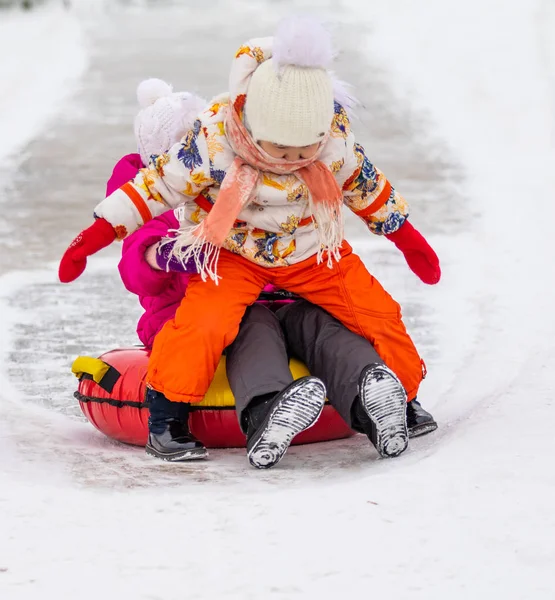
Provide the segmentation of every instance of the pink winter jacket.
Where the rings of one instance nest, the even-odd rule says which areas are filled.
[[[107,183],[106,192],[107,197],[126,183],[134,179],[140,169],[144,168],[144,165],[139,154],[130,154],[123,157],[116,163],[111,176]]]
[[[137,333],[140,340],[146,347],[151,348],[155,337],[166,321],[174,317],[176,311],[185,295],[190,276],[186,274],[155,270],[145,261],[145,252],[147,248],[167,235],[168,229],[178,228],[179,224],[172,211],[168,211],[143,225],[140,229],[123,241],[122,256],[118,266],[121,278],[127,290],[139,296],[140,305],[146,310],[139,320],[137,327]]]
[[[179,227],[178,222],[171,210],[146,224],[123,242],[122,257],[118,266],[121,278],[127,290],[139,296],[139,300],[145,311],[139,320],[137,327],[137,333],[140,340],[146,347],[151,348],[155,337],[166,321],[171,319],[184,296],[189,278],[187,274],[160,271],[152,269],[145,260],[145,252],[148,247],[167,235],[168,229]],[[107,196],[135,177],[139,169],[144,167],[139,154],[132,154],[122,157],[114,167],[112,175],[107,183]]]

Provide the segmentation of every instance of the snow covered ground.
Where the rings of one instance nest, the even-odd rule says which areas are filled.
[[[339,41],[348,46],[350,26],[356,26],[359,55],[347,54],[351,80],[381,82],[371,90],[403,118],[403,132],[390,133],[385,149],[393,168],[418,144],[437,164],[456,162],[453,188],[438,185],[439,174],[405,173],[407,188],[423,202],[412,202],[414,222],[424,230],[441,257],[444,276],[440,285],[429,289],[413,279],[393,250],[351,228],[356,248],[401,303],[430,370],[421,397],[442,425],[437,433],[411,443],[410,451],[395,461],[379,461],[363,438],[292,449],[277,470],[260,473],[248,468],[240,451],[218,451],[203,465],[170,466],[148,461],[139,449],[123,448],[103,438],[72,412],[67,362],[78,352],[92,353],[123,343],[121,322],[136,315],[134,303],[124,294],[113,270],[115,252],[93,262],[87,276],[68,289],[55,283],[55,253],[33,254],[33,270],[17,270],[22,256],[14,250],[11,268],[0,270],[0,598],[11,600],[58,597],[168,599],[184,597],[245,599],[336,598],[360,596],[401,599],[553,598],[555,472],[552,466],[555,333],[551,224],[555,215],[555,8],[551,0],[424,0],[360,0],[326,7],[326,15],[337,20]],[[216,2],[223,20],[251,34],[245,22],[267,27],[277,16],[297,6],[293,3],[233,3],[233,11]],[[13,151],[57,122],[41,120],[24,139],[13,133]],[[0,129],[15,122],[10,102],[0,91]],[[226,49],[243,40],[227,29],[219,44]],[[69,61],[60,81],[68,81],[80,70]],[[63,237],[70,240],[80,223],[64,223]],[[15,85],[23,107],[33,89]],[[47,9],[24,23],[29,28],[48,15]],[[56,23],[85,16],[59,12]],[[133,3],[139,20],[150,3]],[[105,40],[117,31],[103,21]],[[125,112],[107,102],[111,117]],[[69,34],[48,37],[67,44]],[[6,73],[6,54],[2,53],[0,73]],[[40,401],[40,380],[49,394]],[[29,69],[16,71],[24,83]],[[195,17],[200,23],[204,8],[196,8]],[[88,302],[88,320],[79,318]],[[1,138],[6,150],[12,134]]]
[[[2,132],[0,139],[0,161],[9,155],[13,156],[44,127],[50,117],[59,110],[59,104],[72,90],[76,81],[86,68],[86,55],[79,23],[72,14],[65,10],[61,2],[54,5],[41,6],[28,13],[17,8],[10,10],[0,10],[0,70],[0,100]]]

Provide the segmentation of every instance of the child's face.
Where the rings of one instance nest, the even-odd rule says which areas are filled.
[[[265,141],[259,141],[258,144],[267,154],[274,158],[280,159],[284,159],[288,161],[294,161],[311,158],[315,155],[319,148],[320,144],[319,142],[311,145],[301,147],[291,146],[284,146]]]

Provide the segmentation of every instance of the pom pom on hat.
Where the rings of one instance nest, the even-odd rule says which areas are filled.
[[[142,109],[135,118],[135,134],[139,153],[144,164],[148,164],[151,156],[165,153],[187,133],[193,126],[195,121],[206,106],[206,100],[188,92],[172,92],[172,86],[160,79],[149,79],[140,83],[137,89],[137,99]]]
[[[329,69],[333,63],[334,53],[330,35],[321,22],[309,17],[291,17],[282,20],[275,35],[272,50],[272,56],[276,69],[288,65],[311,68]]]
[[[171,95],[173,91],[173,87],[163,80],[155,78],[151,78],[141,82],[137,89],[137,97],[140,107],[144,109],[153,104],[159,99],[163,97],[167,97]]]

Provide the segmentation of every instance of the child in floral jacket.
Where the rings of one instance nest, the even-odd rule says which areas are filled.
[[[239,423],[248,438],[257,430],[257,416],[264,411],[265,403],[271,402],[291,386],[294,382],[289,366],[289,356],[293,354],[307,364],[312,375],[321,379],[326,387],[328,399],[351,428],[361,430],[358,418],[351,410],[358,392],[358,377],[367,364],[383,362],[370,343],[349,330],[320,308],[300,299],[283,299],[286,294],[266,288],[257,303],[248,309],[242,320],[238,335],[234,341],[226,350],[227,377],[234,396]],[[168,259],[156,251],[159,245],[179,224],[172,210],[148,222],[124,241],[119,271],[126,289],[137,295],[144,310],[137,327],[138,337],[147,348],[152,348],[156,335],[167,321],[173,318],[185,294],[191,275],[175,257]],[[407,403],[407,424],[410,438],[423,435],[438,428],[434,419],[415,399]],[[187,409],[188,403],[172,403],[181,416],[181,437],[189,435]],[[155,436],[150,435],[146,453],[157,455]]]
[[[103,225],[104,242],[112,241],[118,232],[128,233],[153,216],[179,204],[180,230],[171,252],[185,263],[193,259],[200,274],[191,276],[187,294],[175,316],[156,337],[149,365],[148,380],[152,396],[185,403],[200,402],[209,386],[222,351],[236,337],[242,315],[267,283],[285,288],[326,309],[335,318],[372,343],[385,364],[371,363],[360,374],[356,411],[367,434],[383,456],[397,456],[408,447],[405,401],[414,399],[423,376],[423,364],[402,322],[399,306],[368,271],[343,238],[342,203],[365,221],[373,233],[385,235],[402,250],[409,265],[426,283],[436,283],[440,276],[439,262],[433,250],[407,220],[408,206],[380,171],[372,165],[354,139],[346,112],[333,91],[333,81],[328,69],[333,51],[324,30],[314,23],[286,22],[276,37],[254,40],[238,50],[230,75],[230,97],[222,97],[203,112],[191,131],[167,153],[152,158],[148,168],[101,203],[94,212],[111,230]],[[256,466],[272,466],[281,458],[295,433],[315,421],[321,409],[317,385],[271,403],[257,433],[249,441],[249,457]]]

